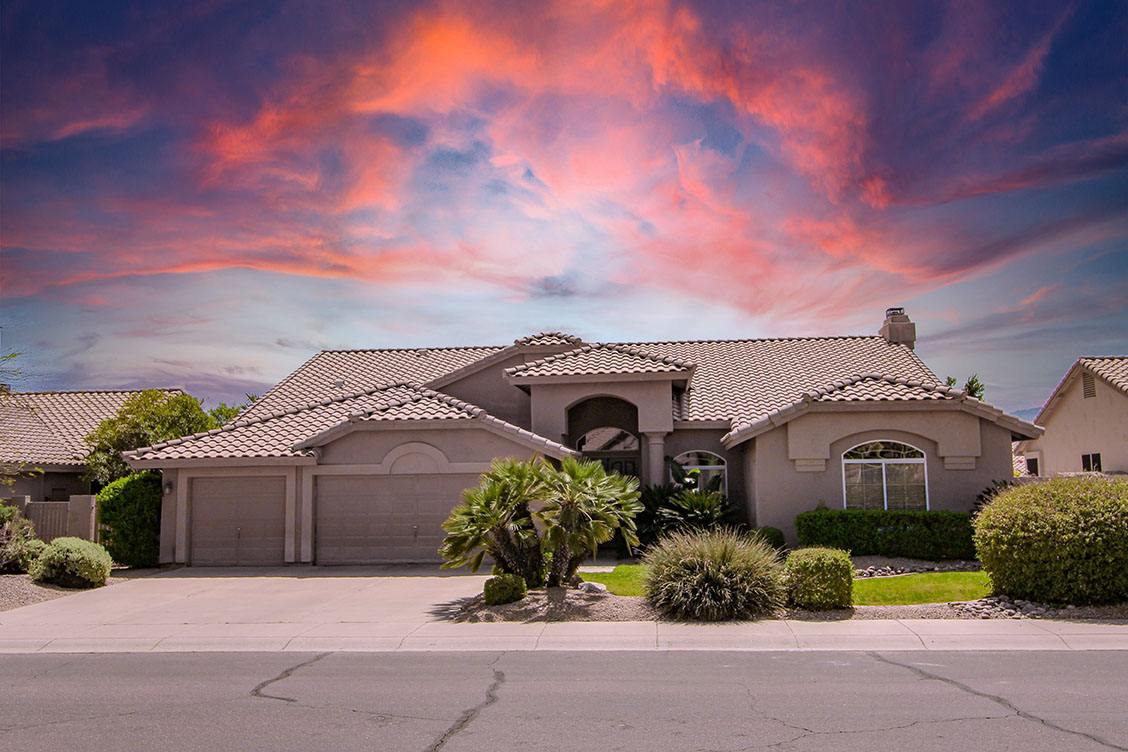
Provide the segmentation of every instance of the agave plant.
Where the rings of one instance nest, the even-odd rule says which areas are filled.
[[[533,514],[544,526],[543,538],[544,546],[550,557],[547,585],[551,587],[567,584],[583,561],[595,551],[599,544],[609,541],[619,529],[628,548],[639,545],[633,517],[641,510],[637,479],[606,472],[601,463],[594,461],[583,462],[565,457],[560,469],[546,474],[547,493],[546,504]]]

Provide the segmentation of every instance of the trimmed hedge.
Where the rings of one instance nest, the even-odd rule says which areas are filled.
[[[98,521],[109,528],[103,533],[102,539],[106,549],[114,560],[120,564],[135,567],[154,567],[158,566],[162,491],[162,481],[159,473],[143,472],[114,481],[101,490],[98,496]]]
[[[855,555],[877,555],[935,560],[956,559],[975,559],[976,553],[972,538],[972,519],[970,514],[942,511],[832,510],[821,508],[796,515],[796,530],[800,546],[822,546],[843,549]]]
[[[524,578],[515,574],[500,574],[485,581],[483,594],[485,602],[490,605],[499,605],[519,601],[527,596],[527,587]]]
[[[825,610],[851,607],[853,602],[853,582],[854,568],[848,553],[840,549],[815,547],[794,550],[788,554],[783,567],[787,577],[789,601],[796,606],[812,610]]]
[[[66,588],[81,588],[98,587],[104,585],[109,576],[112,566],[112,561],[105,549],[99,544],[73,537],[61,537],[55,539],[47,546],[30,567],[29,574],[37,581],[54,583]]]
[[[720,529],[676,531],[661,539],[645,553],[642,562],[645,568],[644,586],[649,603],[662,614],[675,619],[709,621],[731,620],[771,614],[784,603],[786,595],[778,552],[758,536],[752,536],[727,528]]]
[[[1128,601],[1128,479],[1074,477],[1015,487],[1002,492],[976,517],[974,541],[996,593],[1045,603],[1086,605]]]

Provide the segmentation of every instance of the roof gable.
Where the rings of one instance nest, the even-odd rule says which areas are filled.
[[[513,381],[523,381],[547,378],[585,376],[664,374],[680,375],[686,378],[691,376],[695,367],[695,363],[668,356],[656,355],[637,347],[605,343],[583,346],[583,347],[506,369],[506,376]]]
[[[1041,424],[1059,403],[1065,392],[1072,383],[1084,371],[1102,379],[1113,388],[1128,395],[1128,356],[1085,356],[1077,359],[1051,393],[1034,420],[1036,424]]]

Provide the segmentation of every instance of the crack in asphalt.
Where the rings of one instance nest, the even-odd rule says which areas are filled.
[[[933,680],[948,684],[966,693],[989,700],[1011,711],[1012,714],[1027,720],[1037,722],[1051,729],[1067,734],[1084,738],[1110,749],[1128,752],[1128,747],[1120,746],[1097,735],[1071,729],[1059,725],[1049,720],[1022,710],[1002,696],[996,695],[981,691],[955,680],[929,672],[917,666],[901,663],[874,652],[867,652],[871,657],[880,662],[910,670],[925,679]]]
[[[458,719],[433,743],[427,747],[425,752],[437,752],[453,737],[467,728],[480,713],[485,708],[497,701],[497,691],[504,683],[506,678],[504,673],[492,667],[504,656],[503,652],[489,664],[494,679],[487,689],[483,701],[464,711]]]
[[[289,668],[272,678],[264,681],[254,687],[250,692],[250,696],[259,698],[277,700],[292,703],[296,703],[296,699],[266,694],[262,692],[263,689],[272,684],[280,681],[289,677],[297,670],[317,662],[331,654],[327,652],[319,654],[312,658]]]

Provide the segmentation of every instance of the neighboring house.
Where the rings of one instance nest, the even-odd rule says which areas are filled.
[[[980,490],[1012,475],[1011,440],[1037,437],[1042,430],[945,385],[914,354],[915,327],[900,309],[891,309],[878,336],[589,344],[565,333],[538,334],[501,347],[321,351],[226,427],[126,454],[133,467],[162,469],[166,492],[161,539],[161,561],[195,564],[358,563],[435,560],[444,533],[440,527],[464,489],[474,485],[494,457],[590,457],[651,485],[670,482],[668,458],[694,470],[702,485],[717,477],[748,523],[779,527],[793,541],[795,514],[815,507],[970,510]]]
[[[91,494],[91,483],[83,479],[86,469],[85,459],[90,449],[84,439],[104,420],[115,416],[125,402],[141,392],[116,390],[98,391],[20,392],[0,391],[0,469],[13,483],[0,486],[0,496],[30,496],[33,501],[67,501],[71,495]],[[168,392],[179,394],[177,389]]]
[[[1046,476],[1062,473],[1097,471],[1128,473],[1128,356],[1105,357],[1082,357],[1075,362],[1055,389],[1034,421],[1046,431],[1040,438],[1022,441],[1016,446],[1016,453],[1024,457],[1029,474]]]

